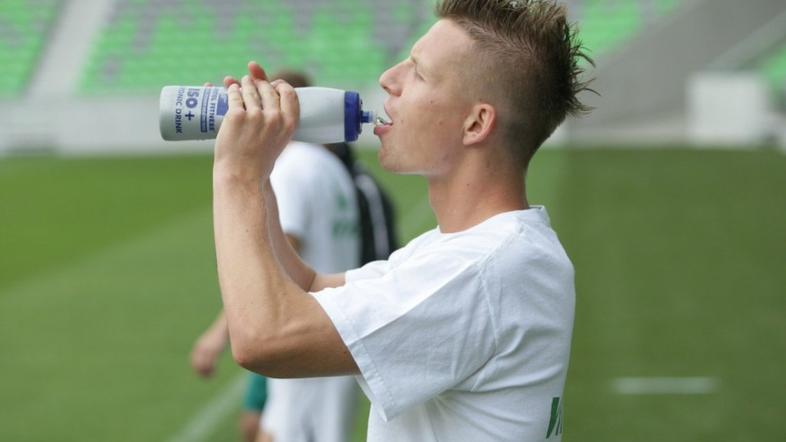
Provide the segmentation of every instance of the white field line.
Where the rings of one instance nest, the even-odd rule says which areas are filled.
[[[612,389],[615,393],[623,395],[690,395],[709,394],[715,392],[719,385],[718,379],[713,377],[622,377],[612,380]]]
[[[229,386],[223,389],[207,403],[195,414],[189,420],[175,435],[168,439],[169,442],[196,442],[203,441],[212,434],[214,430],[239,404],[247,382],[247,373],[243,372],[230,382]]]

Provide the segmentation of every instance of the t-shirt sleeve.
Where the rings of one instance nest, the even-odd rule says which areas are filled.
[[[414,257],[378,276],[370,271],[348,276],[346,285],[313,294],[333,322],[363,375],[360,385],[385,420],[391,419],[407,408],[430,399],[467,379],[489,360],[495,349],[495,339],[480,271],[478,265],[442,255]]]
[[[390,269],[390,262],[386,260],[378,260],[367,263],[359,268],[349,270],[345,272],[345,281],[348,282],[381,277]]]
[[[270,176],[271,184],[276,195],[280,220],[282,228],[285,233],[303,239],[306,235],[309,222],[310,206],[307,202],[312,198],[309,192],[309,187],[304,174],[298,172],[296,168],[292,167],[291,161],[283,162],[279,161]]]

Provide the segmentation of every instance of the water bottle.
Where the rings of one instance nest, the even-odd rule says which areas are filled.
[[[304,87],[295,89],[300,106],[300,117],[298,125],[293,135],[293,140],[321,144],[356,141],[361,131],[361,123],[379,123],[380,119],[372,112],[363,110],[361,100],[357,92],[321,87]],[[215,139],[228,108],[227,90],[222,87],[180,86],[164,86],[160,96],[160,131],[163,139],[172,141],[181,140]]]

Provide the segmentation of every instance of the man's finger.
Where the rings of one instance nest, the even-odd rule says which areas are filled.
[[[260,110],[261,103],[260,102],[260,96],[256,86],[255,86],[253,81],[247,74],[241,79],[242,91],[242,96],[245,103],[246,109],[249,111]]]
[[[280,106],[285,126],[292,131],[296,128],[299,121],[299,101],[293,87],[289,84],[282,80],[275,83],[275,88],[280,97]]]
[[[239,84],[238,80],[231,76],[225,76],[223,80],[223,83],[225,88],[229,88],[231,84]]]
[[[229,86],[227,90],[228,100],[228,105],[229,111],[233,111],[237,112],[238,110],[243,111],[244,107],[243,99],[240,93],[238,83],[234,83]]]
[[[277,113],[280,108],[278,92],[267,81],[261,80],[257,80],[256,85],[261,95],[262,103],[262,109],[270,113]]]
[[[256,80],[267,80],[267,76],[263,68],[255,61],[250,61],[247,66],[250,76]]]

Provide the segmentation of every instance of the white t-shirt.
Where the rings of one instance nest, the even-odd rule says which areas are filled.
[[[297,237],[300,243],[300,256],[316,270],[327,273],[339,272],[356,267],[360,261],[358,214],[354,185],[351,176],[339,160],[322,146],[293,142],[285,148],[276,163],[270,179],[277,198],[281,224],[285,233]],[[263,415],[263,426],[276,441],[293,442],[345,442],[350,438],[356,407],[356,383],[351,376],[307,379],[268,379],[268,399]]]
[[[543,441],[562,440],[562,397],[568,363],[575,299],[573,267],[551,227],[545,208],[535,207],[525,210],[499,214],[465,231],[443,235],[437,228],[422,235],[392,255],[388,261],[376,261],[346,274],[346,285],[313,294],[337,328],[362,373],[357,379],[372,403],[367,440],[375,442]]]
[[[353,181],[343,164],[330,152],[322,146],[292,141],[283,151],[277,160],[270,179],[277,198],[280,219],[283,231],[298,238],[301,246],[299,253],[302,259],[318,272],[325,273],[342,272],[358,266],[360,246],[358,228],[358,212]]]

